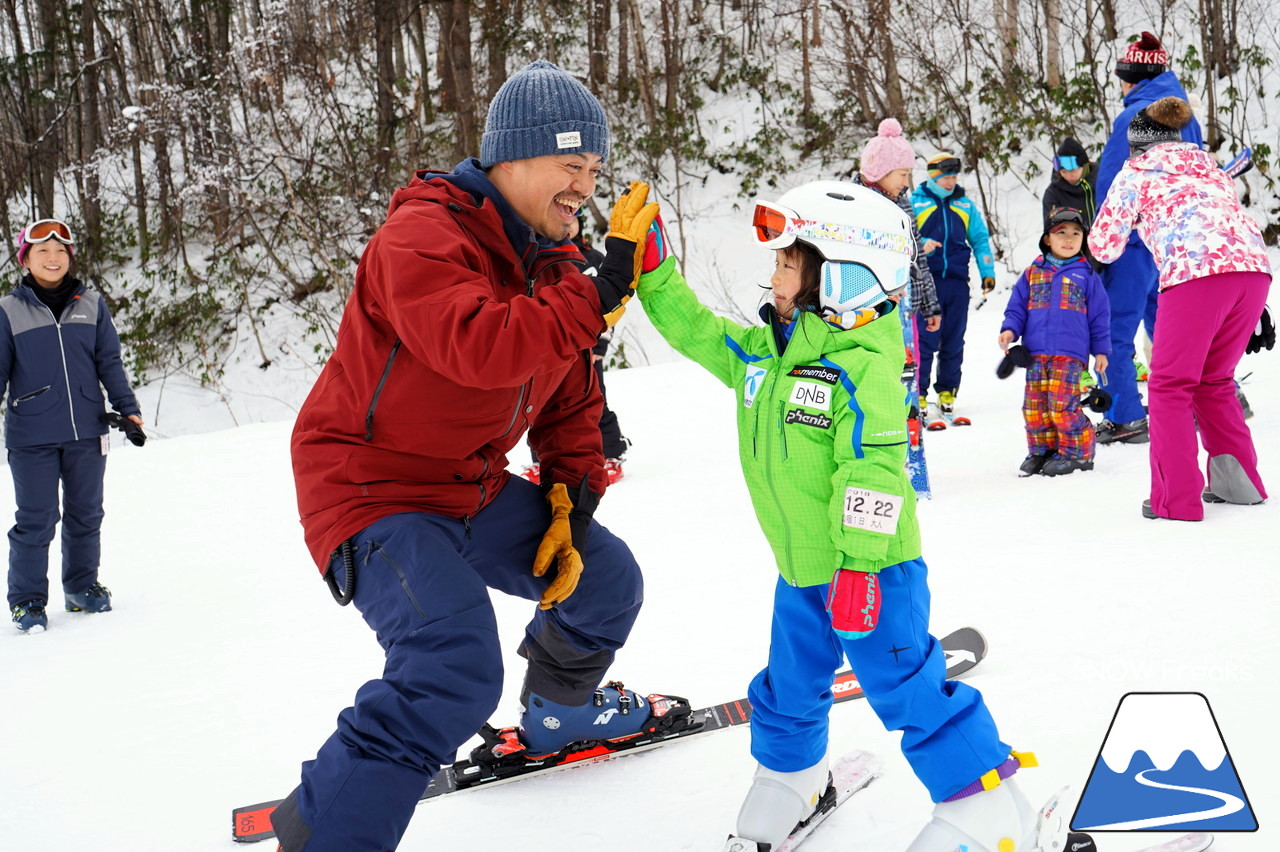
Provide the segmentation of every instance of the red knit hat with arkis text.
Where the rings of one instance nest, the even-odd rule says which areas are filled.
[[[1143,31],[1139,39],[1129,44],[1125,52],[1116,65],[1114,73],[1123,80],[1130,83],[1136,83],[1146,79],[1154,78],[1167,70],[1170,55],[1156,36],[1149,32]]]

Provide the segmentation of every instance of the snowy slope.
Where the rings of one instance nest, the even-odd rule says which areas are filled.
[[[380,670],[380,650],[354,610],[335,607],[308,560],[297,524],[287,454],[287,421],[152,442],[141,450],[115,440],[109,471],[103,579],[116,593],[116,611],[94,617],[53,612],[50,632],[35,637],[0,628],[0,727],[7,767],[0,775],[0,848],[72,852],[230,851],[230,809],[285,794],[360,684]],[[1145,447],[1101,447],[1097,470],[1057,480],[1014,476],[1023,451],[1020,378],[994,378],[1001,300],[972,315],[963,408],[978,425],[927,437],[937,497],[921,509],[937,633],[970,623],[987,633],[992,655],[969,679],[986,694],[1008,743],[1037,752],[1044,766],[1021,776],[1032,799],[1041,800],[1066,783],[1081,791],[1120,696],[1131,690],[1201,691],[1208,697],[1262,827],[1256,835],[1221,835],[1214,849],[1230,852],[1275,848],[1280,754],[1271,721],[1280,702],[1277,530],[1280,500],[1260,507],[1214,506],[1202,525],[1143,520],[1138,511],[1147,480]],[[609,374],[610,398],[634,444],[624,479],[605,499],[598,517],[631,544],[647,574],[647,607],[611,674],[642,691],[668,691],[704,704],[739,697],[764,658],[774,574],[736,466],[731,394],[690,363],[672,362]],[[745,729],[658,751],[423,805],[402,846],[404,850],[716,850],[730,828],[752,768]],[[814,837],[805,849],[886,852],[903,849],[928,814],[930,804],[868,706],[861,701],[834,708],[832,749],[868,748],[885,756],[886,775]],[[1240,372],[1257,371],[1245,386],[1259,415],[1251,423],[1273,489],[1280,486],[1280,352],[1247,357]],[[500,623],[513,650],[531,605],[497,596]],[[513,721],[522,661],[509,651],[509,688],[496,723]],[[1102,852],[1138,849],[1153,835],[1104,836]],[[0,518],[12,516],[11,493],[0,488]]]

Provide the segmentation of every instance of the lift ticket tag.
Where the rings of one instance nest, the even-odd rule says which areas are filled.
[[[844,503],[843,524],[846,527],[891,535],[895,534],[899,515],[903,500],[901,496],[847,486]]]

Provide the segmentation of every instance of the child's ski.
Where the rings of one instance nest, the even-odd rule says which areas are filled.
[[[778,846],[776,852],[791,852],[796,849],[839,807],[847,801],[856,793],[866,788],[880,773],[879,761],[872,754],[862,751],[854,751],[841,758],[831,769],[831,784],[819,801],[813,814],[795,828],[790,836]],[[757,842],[730,835],[723,852],[775,852],[760,846]]]
[[[752,706],[745,697],[737,700],[688,712],[690,723],[682,727],[649,731],[616,741],[602,740],[572,743],[557,753],[530,758],[521,753],[501,757],[488,754],[483,746],[473,750],[471,757],[441,769],[424,792],[422,799],[493,786],[583,763],[597,762],[625,754],[648,750],[671,742],[750,722]],[[986,656],[986,640],[978,630],[966,626],[940,640],[947,662],[947,676],[952,679],[970,670]],[[275,800],[233,809],[233,841],[254,842],[274,837],[269,816],[282,800]],[[836,674],[831,687],[835,704],[861,698],[865,695],[853,672],[846,670]],[[495,736],[503,732],[486,727]]]
[[[1136,852],[1202,852],[1210,847],[1214,840],[1213,835],[1205,833],[1191,833],[1144,848]],[[1070,832],[1063,852],[1100,852],[1094,839],[1089,834],[1080,832]]]
[[[935,406],[928,406],[929,415],[926,428],[930,431],[942,431],[950,426],[959,427],[971,425],[972,421],[966,416],[943,412]]]
[[[931,491],[923,442],[923,413],[920,402],[917,370],[919,349],[914,314],[908,307],[900,307],[905,349],[905,358],[902,381],[907,393],[908,415],[908,451],[907,468],[914,489],[918,497],[931,498]]]
[[[1202,852],[1211,846],[1214,839],[1213,835],[1206,833],[1192,833],[1139,850],[1139,852]]]

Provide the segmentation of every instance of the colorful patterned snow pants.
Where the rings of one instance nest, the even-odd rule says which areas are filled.
[[[1080,409],[1080,380],[1085,364],[1071,356],[1033,355],[1033,364],[1027,371],[1023,409],[1029,454],[1037,455],[1059,454],[1063,458],[1074,460],[1092,460],[1095,447],[1095,432],[1090,420]]]

